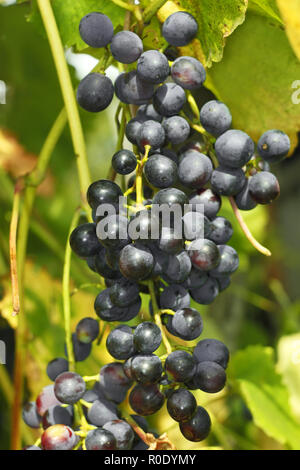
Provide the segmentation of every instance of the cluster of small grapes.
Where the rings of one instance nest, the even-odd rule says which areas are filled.
[[[191,390],[199,389],[208,393],[220,392],[225,386],[229,351],[222,342],[212,339],[201,340],[195,348],[182,345],[184,341],[195,341],[204,330],[201,315],[191,304],[191,300],[203,305],[210,304],[230,283],[230,277],[239,267],[238,253],[228,244],[233,232],[230,222],[217,214],[221,207],[221,196],[233,197],[237,207],[245,211],[272,201],[279,195],[279,185],[275,176],[269,171],[269,164],[279,161],[289,152],[289,138],[280,131],[270,130],[261,137],[255,155],[255,145],[248,135],[238,130],[230,130],[232,118],[226,105],[218,101],[210,101],[199,110],[191,92],[200,88],[206,79],[206,72],[202,64],[193,57],[181,56],[170,62],[170,47],[162,53],[156,50],[143,51],[143,44],[139,36],[129,30],[114,34],[110,18],[100,13],[92,13],[82,19],[79,30],[83,39],[90,47],[110,47],[111,55],[121,64],[136,64],[135,68],[119,75],[114,86],[108,77],[99,73],[91,73],[80,82],[77,94],[78,103],[87,111],[98,112],[109,106],[115,93],[122,104],[126,121],[123,131],[133,147],[132,151],[122,148],[113,155],[112,164],[115,173],[123,177],[135,172],[128,180],[128,190],[124,193],[114,181],[100,180],[90,185],[87,195],[94,222],[80,225],[70,234],[71,249],[88,264],[89,268],[104,278],[106,287],[95,299],[95,312],[102,321],[124,323],[110,330],[106,344],[107,350],[116,361],[102,367],[93,389],[85,389],[89,379],[69,370],[69,362],[62,358],[54,359],[47,367],[48,377],[56,383],[43,389],[36,401],[26,406],[23,413],[25,422],[32,427],[44,426],[40,444],[28,449],[68,449],[109,450],[147,449],[148,445],[137,430],[148,433],[148,424],[144,417],[157,412],[167,400],[168,413],[179,424],[182,434],[191,441],[201,441],[208,436],[211,425],[209,413],[197,403]],[[194,17],[186,12],[176,12],[163,23],[162,34],[171,47],[185,46],[196,36],[198,25]],[[86,318],[80,321],[71,339],[76,362],[85,360],[91,352],[92,342],[100,339],[98,319]],[[175,216],[166,223],[161,214],[154,213],[154,206],[182,209],[178,233],[178,221]],[[141,309],[141,293],[150,295],[148,319]],[[126,396],[135,414],[129,416],[124,405]],[[99,211],[103,206],[115,208],[114,215]],[[123,324],[140,317],[141,321],[136,327]],[[127,197],[125,214],[120,208],[120,199]],[[165,355],[154,354],[162,346],[167,350]],[[133,238],[132,227],[140,237]],[[99,225],[106,228],[105,232],[98,230]],[[188,118],[192,109],[194,119]]]

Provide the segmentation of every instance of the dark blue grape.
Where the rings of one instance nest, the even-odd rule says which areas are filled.
[[[190,258],[187,252],[183,250],[180,252],[169,257],[168,267],[167,265],[166,273],[168,277],[172,282],[179,283],[184,282],[188,277],[191,271],[192,266]]]
[[[149,354],[141,354],[134,356],[131,362],[131,373],[134,380],[140,383],[145,384],[152,384],[157,382],[160,380],[163,370],[162,364],[160,359],[158,356]]]
[[[190,296],[188,291],[181,285],[176,284],[172,284],[171,286],[165,287],[163,291],[160,296],[160,307],[163,309],[169,309],[175,311],[182,308],[186,308],[190,306]]]
[[[178,174],[180,182],[185,186],[192,189],[199,189],[203,187],[210,179],[213,169],[212,163],[210,159],[205,155],[198,152],[194,150],[188,150],[181,155],[180,162],[178,166]]]
[[[163,36],[169,44],[176,47],[180,46],[184,46],[188,44],[196,35],[198,31],[198,24],[195,18],[189,13],[183,11],[179,11],[174,13],[169,16],[163,24],[162,31]]]
[[[103,429],[95,429],[88,432],[85,442],[86,449],[89,451],[92,450],[117,450],[117,444],[116,440],[114,436],[110,431]]]
[[[216,279],[209,277],[203,285],[199,287],[190,289],[190,294],[193,300],[200,304],[204,305],[208,305],[212,303],[219,294],[219,284]]]
[[[163,127],[165,131],[166,137],[173,145],[177,145],[184,142],[189,137],[190,131],[190,127],[188,123],[185,119],[180,116],[172,116],[167,118],[163,121]]]
[[[237,207],[241,210],[250,210],[254,209],[257,205],[257,204],[251,196],[249,190],[249,181],[251,181],[247,178],[246,182],[242,190],[235,196],[235,200]]]
[[[126,73],[122,73],[117,79],[115,83],[115,92],[118,99],[124,103],[138,105],[145,104],[153,97],[154,91],[154,87],[153,85],[142,80],[138,77],[136,69],[130,72]]]
[[[91,223],[86,223],[79,226],[75,228],[71,234],[70,239],[70,245],[72,249],[79,257],[83,258],[87,258],[96,255],[99,250],[99,242],[97,238],[96,232],[96,228],[95,224]]]
[[[127,175],[133,172],[136,168],[137,164],[137,160],[135,154],[131,151],[124,149],[123,149],[114,154],[114,155],[112,159],[112,165],[115,171],[119,174],[123,175]]]
[[[204,209],[204,215],[211,219],[215,217],[219,211],[221,207],[221,199],[219,195],[215,193],[210,189],[199,189],[192,193],[189,198],[189,202],[192,206],[192,210],[201,212],[201,214]]]
[[[206,362],[206,361],[218,363],[220,365],[226,370],[229,360],[229,351],[223,342],[215,339],[204,339],[199,342],[195,348],[193,354],[197,362]]]
[[[165,116],[173,116],[179,113],[186,102],[186,96],[183,88],[178,85],[174,83],[165,83],[165,84],[157,88],[153,96],[153,103],[156,110],[160,115]]]
[[[36,429],[40,428],[41,421],[41,417],[38,413],[37,411],[37,407],[35,402],[30,402],[26,404],[25,404],[22,411],[22,416],[23,420],[26,424],[28,426],[32,428],[36,428]]]
[[[54,391],[55,395],[60,402],[67,404],[73,404],[78,402],[83,396],[86,390],[86,385],[83,379],[79,374],[72,372],[64,372],[56,378],[54,386]]]
[[[137,142],[139,146],[143,149],[147,146],[151,146],[153,149],[157,149],[164,144],[165,140],[165,132],[163,126],[159,122],[152,120],[148,120],[142,123],[138,131],[137,136]]]
[[[79,104],[84,110],[95,113],[99,112],[107,108],[111,104],[114,94],[114,88],[112,82],[109,77],[99,73],[90,73],[80,82],[77,91],[77,100]]]
[[[143,122],[147,120],[153,120],[158,122],[162,122],[163,117],[157,112],[152,104],[144,104],[146,105],[141,105],[138,109],[136,116],[136,120],[140,120]]]
[[[174,61],[171,68],[171,74],[174,81],[179,85],[185,89],[192,90],[198,89],[202,86],[206,79],[206,72],[202,64],[196,59],[192,57],[186,56],[181,56]]]
[[[110,48],[113,56],[118,62],[126,64],[130,64],[134,62],[139,58],[143,51],[143,45],[142,41],[138,35],[130,31],[121,31],[115,35],[112,39]]]
[[[216,217],[211,223],[211,231],[208,238],[214,242],[218,245],[223,245],[227,243],[231,238],[233,234],[233,229],[231,224],[229,220],[223,217]]]
[[[118,413],[117,406],[109,400],[101,398],[101,399],[94,401],[91,407],[88,409],[87,414],[88,419],[91,424],[99,427],[104,425],[108,422],[113,420],[118,419]]]
[[[153,84],[159,84],[165,81],[169,75],[170,69],[169,65],[168,60],[165,55],[160,52],[156,50],[148,50],[141,55],[138,61],[137,66],[137,73],[140,79]]]
[[[196,371],[196,362],[191,354],[185,351],[178,350],[171,353],[167,358],[165,364],[165,369],[170,379],[176,382],[186,382],[190,380],[194,375]]]
[[[148,277],[152,270],[154,264],[154,260],[153,256],[151,252],[147,247],[137,243],[134,245],[128,245],[123,248],[121,252],[119,264],[120,266],[120,270],[124,277],[135,281],[142,280]]]
[[[215,144],[215,148],[216,154],[220,164],[227,167],[236,168],[241,168],[250,160],[254,153],[255,147],[254,143],[250,137],[245,133],[239,130],[228,130],[218,138]]]
[[[126,421],[122,420],[114,420],[106,423],[102,428],[113,434],[116,440],[116,448],[119,450],[128,450],[132,449],[133,444],[134,440],[134,433],[130,425]]]
[[[175,332],[177,336],[184,340],[188,341],[192,341],[200,336],[203,330],[203,322],[201,317],[198,311],[192,308],[185,308],[183,309],[177,310],[172,318],[171,325]]]
[[[94,48],[99,48],[107,46],[111,42],[113,35],[114,30],[113,25],[109,17],[101,13],[97,12],[93,12],[88,14],[82,18],[80,23],[79,30],[81,37],[85,43]]]
[[[55,405],[56,406],[51,407],[47,410],[43,416],[42,421],[43,428],[46,429],[51,426],[59,424],[63,424],[67,426],[72,426],[72,422],[73,420],[71,415],[69,411],[65,408],[64,407]]]
[[[87,344],[92,342],[98,337],[99,333],[99,322],[96,320],[92,318],[86,317],[79,322],[76,327],[76,333],[78,341],[82,343],[86,343]]]
[[[196,411],[196,412],[191,419],[185,422],[180,422],[180,428],[181,432],[185,438],[191,441],[196,442],[202,441],[208,437],[211,427],[211,421],[208,413],[204,408],[199,406]]]
[[[188,247],[188,253],[191,259],[191,261],[194,267],[202,271],[210,271],[218,265],[220,261],[220,254],[218,248],[216,244],[210,240],[204,239],[197,239],[192,242]]]
[[[55,381],[56,377],[63,372],[65,372],[69,370],[69,366],[68,361],[64,358],[56,358],[54,359],[48,363],[47,368],[47,374],[50,379],[50,380]]]
[[[146,385],[139,384],[133,388],[129,396],[129,401],[130,405],[134,412],[140,415],[145,416],[151,415],[157,412],[163,406],[164,402],[164,397],[159,388],[156,384]]]
[[[119,204],[119,199],[121,195],[122,197],[122,192],[119,186],[115,183],[111,181],[107,180],[100,180],[91,184],[87,192],[87,196],[88,202],[92,209],[97,210],[98,206],[102,204]]]
[[[258,151],[260,155],[266,162],[271,163],[275,163],[279,162],[284,159],[289,152],[290,148],[290,140],[287,134],[281,131],[277,130],[269,130],[263,134],[259,140],[258,145]]]
[[[269,172],[264,171],[256,174],[252,177],[249,182],[249,192],[254,201],[258,203],[263,205],[268,204],[274,201],[279,196],[280,192],[280,188],[279,183],[275,175]]]
[[[111,331],[107,338],[106,345],[108,351],[115,359],[122,360],[126,360],[134,354],[135,350],[133,342],[133,336],[132,329],[127,326],[123,325],[118,327]]]
[[[133,340],[135,348],[139,353],[144,354],[150,354],[157,350],[160,346],[162,341],[162,336],[160,328],[155,324],[151,322],[147,321],[148,322],[143,322],[138,325],[134,331]]]
[[[232,274],[238,269],[239,263],[239,258],[238,254],[235,249],[230,246],[226,245],[217,245],[220,253],[220,263],[209,273],[213,276],[218,278],[219,277],[227,276]]]
[[[195,398],[193,394],[187,390],[183,389],[179,389],[172,392],[167,401],[167,406],[168,412],[173,419],[178,422],[183,422],[188,420],[192,418],[192,417],[196,411],[197,407],[197,403]]]
[[[232,117],[229,108],[225,104],[217,100],[213,100],[208,102],[201,108],[200,115],[200,121],[205,130],[214,136],[218,137],[230,129],[232,121]]]
[[[145,165],[144,170],[147,181],[154,187],[162,189],[170,187],[176,182],[177,178],[177,167],[176,163],[169,158],[159,154],[153,154],[148,160]]]
[[[239,193],[243,188],[246,182],[246,178],[244,173],[241,168],[235,169],[231,169],[220,166],[213,171],[211,178],[211,185],[214,192],[220,195],[229,196],[233,196]]]
[[[101,368],[100,375],[100,387],[106,398],[111,400],[117,403],[121,403],[125,398],[126,394],[132,383],[125,374],[121,363],[116,362],[107,364]]]

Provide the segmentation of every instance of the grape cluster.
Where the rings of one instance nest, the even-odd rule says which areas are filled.
[[[109,47],[113,58],[127,67],[114,84],[104,74],[90,73],[79,84],[77,98],[79,105],[87,111],[98,112],[109,106],[115,94],[121,103],[126,117],[125,135],[132,146],[132,151],[122,147],[112,156],[112,167],[116,175],[130,175],[125,193],[113,180],[97,180],[88,188],[87,197],[92,213],[93,222],[80,225],[71,233],[70,242],[72,250],[88,264],[89,268],[103,278],[106,286],[96,297],[94,307],[97,319],[86,317],[79,322],[72,337],[72,344],[76,363],[89,357],[93,342],[100,340],[99,319],[111,326],[105,345],[115,362],[104,365],[92,388],[87,388],[89,380],[70,370],[68,359],[56,358],[48,364],[47,375],[55,383],[44,388],[37,399],[24,407],[23,418],[30,427],[43,429],[40,445],[29,446],[30,450],[83,448],[89,450],[111,450],[146,449],[147,445],[136,432],[136,426],[145,432],[149,431],[146,417],[155,413],[166,404],[169,415],[177,422],[184,437],[192,441],[201,441],[208,436],[212,424],[208,412],[198,404],[192,391],[199,389],[208,393],[217,393],[225,387],[229,352],[223,343],[214,339],[197,340],[203,331],[203,321],[195,305],[209,305],[224,290],[229,287],[231,276],[239,267],[239,257],[234,248],[228,245],[234,231],[230,221],[219,215],[223,195],[232,198],[240,210],[251,210],[258,204],[267,204],[276,199],[280,192],[278,180],[270,171],[270,164],[280,162],[289,152],[290,144],[288,136],[278,130],[271,130],[262,135],[257,146],[246,133],[231,128],[232,120],[231,113],[225,104],[215,100],[206,103],[199,111],[198,122],[190,116],[197,106],[192,92],[202,87],[207,75],[203,65],[194,57],[178,56],[175,47],[187,45],[197,34],[198,24],[193,16],[185,12],[178,12],[171,15],[162,26],[162,33],[170,46],[163,52],[156,50],[144,50],[141,38],[131,30],[114,33],[110,19],[101,13],[92,13],[84,17],[80,24],[80,36],[91,47]],[[148,315],[142,310],[142,295],[150,295]],[[175,210],[166,221],[163,211],[154,212],[156,206]],[[133,414],[129,415],[123,405],[127,398]],[[194,347],[183,343],[196,340],[198,344]],[[175,208],[182,210],[176,218]]]

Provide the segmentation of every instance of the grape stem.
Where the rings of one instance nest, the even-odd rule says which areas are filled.
[[[253,236],[250,231],[241,214],[237,206],[233,197],[229,197],[229,200],[231,204],[234,213],[245,235],[254,248],[255,248],[261,253],[266,256],[271,256],[272,254],[270,250],[269,250],[258,242]]]
[[[86,192],[91,183],[91,181],[83,132],[78,109],[75,97],[69,70],[66,61],[63,46],[52,8],[50,0],[37,0],[38,7],[40,12],[47,35],[50,47],[54,61],[67,113],[78,170],[82,203],[86,212],[88,218],[90,213],[86,200]]]
[[[148,286],[153,308],[155,322],[160,329],[162,334],[162,340],[168,355],[172,353],[172,348],[165,333],[163,324],[162,323],[159,309],[156,298],[154,283],[151,279],[148,283]]]
[[[199,121],[200,121],[200,114],[199,109],[194,97],[189,89],[188,91],[187,89],[187,100],[193,113],[196,120]]]
[[[143,15],[144,21],[145,23],[149,23],[152,18],[157,12],[167,1],[168,0],[155,0],[150,3],[150,4],[144,11]]]
[[[127,3],[122,0],[111,0],[112,2],[120,7],[133,13],[135,16],[139,24],[143,22],[143,18],[139,7],[138,5],[132,5]]]
[[[43,181],[49,162],[51,156],[66,123],[66,115],[64,109],[59,115],[51,129],[45,141],[38,158],[37,164],[32,172],[25,180],[24,204],[22,210],[20,218],[17,243],[17,264],[18,274],[19,292],[20,312],[18,316],[18,324],[15,335],[15,340],[16,344],[15,348],[14,371],[14,392],[12,410],[11,445],[11,450],[19,450],[21,446],[21,408],[23,393],[24,374],[26,358],[26,343],[25,339],[26,329],[26,322],[24,306],[24,284],[25,264],[30,220],[33,206],[38,185]]]
[[[10,226],[9,241],[10,263],[12,292],[13,308],[13,316],[19,315],[20,307],[19,282],[18,279],[17,256],[16,244],[17,242],[17,233],[19,216],[20,202],[20,194],[22,187],[19,180],[16,184],[14,194],[12,214]]]
[[[150,145],[146,145],[145,148],[145,153],[143,158],[140,162],[139,160],[138,163],[136,170],[136,198],[137,208],[142,208],[143,206],[143,180],[142,182],[143,168],[144,166],[147,161],[149,153],[151,149]]]
[[[69,363],[69,367],[71,371],[75,370],[75,361],[73,347],[72,343],[71,322],[71,313],[70,290],[70,278],[71,258],[72,252],[71,247],[69,241],[70,236],[72,232],[76,227],[78,223],[80,216],[80,209],[77,209],[72,219],[66,245],[65,256],[63,271],[63,278],[62,282],[63,294],[63,312],[64,316],[65,336],[67,352],[68,359]]]

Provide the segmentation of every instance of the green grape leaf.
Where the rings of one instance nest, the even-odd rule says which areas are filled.
[[[228,41],[222,62],[213,66],[209,73],[210,82],[208,82],[209,88],[213,88],[219,98],[230,107],[233,117],[233,126],[249,133],[254,140],[258,140],[261,134],[269,129],[281,129],[290,136],[293,149],[297,143],[297,133],[300,129],[300,108],[292,101],[293,87],[294,81],[300,77],[300,63],[295,55],[283,30],[275,26],[259,15],[249,12],[245,22]]]
[[[269,18],[271,18],[277,22],[278,24],[283,25],[283,22],[280,16],[280,13],[278,9],[276,4],[276,0],[249,0],[249,4],[248,7],[249,11],[254,11],[252,12],[258,13]]]
[[[146,26],[143,31],[142,37],[144,48],[145,50],[150,49],[161,49],[167,47],[167,43],[161,34],[161,26],[157,18],[158,17],[153,17],[149,25]]]
[[[51,4],[54,12],[57,23],[64,46],[69,47],[74,47],[76,51],[83,51],[87,46],[82,40],[79,34],[79,24],[82,17],[89,13],[96,11],[106,14],[111,20],[115,29],[124,23],[125,10],[110,1],[104,0],[76,0],[76,2],[72,0],[52,0]],[[43,29],[40,16],[36,2],[33,2],[32,12],[30,16],[30,21],[34,22],[39,30],[42,31]]]
[[[199,25],[199,29],[197,37],[199,41],[202,52],[197,54],[203,61],[205,66],[210,67],[213,62],[219,62],[222,58],[226,38],[231,35],[236,28],[244,22],[247,8],[247,0],[222,0],[222,2],[215,0],[203,0],[200,2],[197,0],[176,0],[177,9],[181,8],[192,14],[197,20]],[[174,3],[168,1],[164,9],[167,11],[168,4]],[[172,12],[171,4],[169,10]]]
[[[275,369],[274,352],[272,348],[267,348],[260,346],[250,346],[244,350],[237,352],[232,359],[228,372],[229,379],[233,381],[237,386],[252,414],[254,422],[260,428],[268,435],[282,444],[287,445],[294,450],[300,450],[300,427],[291,412],[289,405],[289,394],[287,389],[283,383],[282,378]]]

